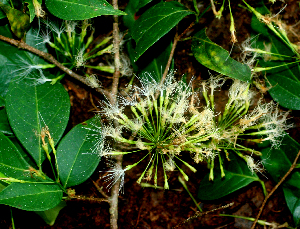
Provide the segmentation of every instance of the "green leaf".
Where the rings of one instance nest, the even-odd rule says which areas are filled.
[[[97,147],[101,145],[102,141],[101,121],[96,116],[86,122],[79,124],[72,129],[62,140],[58,147],[57,152],[57,161],[59,170],[59,174],[61,182],[63,183],[64,187],[68,187],[80,184],[89,178],[92,174],[96,168],[100,160],[100,157],[97,151]]]
[[[0,107],[6,106],[5,105],[5,100],[1,95],[0,97]]]
[[[41,130],[46,124],[55,143],[58,143],[67,125],[69,117],[70,107],[69,97],[68,94],[62,85],[58,83],[54,85],[50,85],[50,83],[46,83],[42,85],[32,86],[24,81],[16,83],[10,83],[9,91],[6,97],[6,106],[8,118],[12,129],[19,140],[33,158],[39,167],[40,167],[45,158],[45,154],[41,146],[41,138],[40,136]]]
[[[139,9],[145,6],[149,3],[153,1],[154,0],[138,0],[140,1],[136,1],[138,2],[137,9]]]
[[[28,170],[29,166],[29,165],[25,159],[24,159],[22,154],[21,154],[13,143],[4,134],[0,132],[0,173],[6,176],[7,177],[11,177],[16,178],[24,176],[25,178],[26,172],[25,174],[24,170]]]
[[[1,183],[0,184],[0,192],[8,186]],[[1,176],[0,175],[0,177],[1,177]]]
[[[15,8],[10,8],[6,13],[8,20],[10,24],[11,30],[15,35],[16,36],[20,39],[24,38],[24,37],[30,26],[30,20],[29,15],[20,10],[14,9]]]
[[[269,92],[273,99],[280,104],[280,105],[289,109],[298,110],[300,109],[300,92],[299,90],[300,86],[300,82],[292,80],[285,75],[279,74],[273,75],[275,74],[271,75],[268,75],[267,78],[268,79],[270,84],[275,86],[270,89]]]
[[[131,29],[135,21],[135,14],[138,10],[137,6],[138,6],[139,1],[135,0],[130,0],[127,5],[125,9],[126,14],[128,14],[123,17],[123,20],[124,24],[127,28]]]
[[[125,9],[126,15],[123,17],[124,25],[131,30],[133,25],[137,18],[136,17],[136,13],[138,13],[139,9],[143,7],[149,3],[153,1],[151,0],[129,0],[129,1]]]
[[[5,108],[0,110],[0,132],[1,132],[7,135],[13,135],[13,133],[11,129],[7,118],[7,114]]]
[[[0,9],[0,19],[6,18],[6,15],[3,10]],[[1,0],[2,3],[9,6],[9,1],[7,0]]]
[[[127,14],[119,10],[115,10],[107,1],[103,0],[79,0],[81,1],[75,0],[45,0],[46,7],[55,16],[64,20],[82,20],[91,18],[103,15],[125,15]]]
[[[0,171],[1,177],[10,177],[29,182],[27,183],[11,183],[0,192],[0,204],[4,204],[15,207],[20,209],[32,211],[42,211],[46,210],[55,206],[61,201],[62,197],[62,192],[58,185],[56,185],[50,178],[44,179],[38,179],[39,177],[32,178],[29,170],[28,169],[30,166],[24,158],[22,153],[20,153],[16,147],[4,134],[0,133]],[[44,182],[52,183],[50,184],[45,184]]]
[[[15,136],[15,135],[11,136],[7,136],[11,142],[15,145],[18,150],[20,154],[23,158],[28,164],[30,166],[34,168],[36,167],[36,163],[35,163],[30,155],[26,152],[25,151],[24,146],[23,148],[19,141]],[[27,172],[28,174],[28,171]]]
[[[234,60],[234,59],[230,58],[228,51],[224,49],[210,40],[206,35],[205,29],[204,29],[195,34],[192,41],[192,45],[191,49],[197,61],[206,67],[224,75],[237,79],[244,81],[249,82],[251,78],[251,72],[250,68],[246,65]]]
[[[290,210],[292,214],[294,223],[296,227],[300,226],[300,197],[299,188],[297,189],[287,188],[283,187],[283,190],[287,205]]]
[[[188,15],[193,14],[193,12],[189,10],[181,4],[172,0],[171,2],[162,2],[157,4],[149,9],[135,21],[131,32],[132,36],[136,43],[136,50],[135,61],[150,47],[162,37],[166,34],[181,21],[184,17]]]
[[[214,172],[215,176],[214,181],[209,181],[209,174],[206,175],[200,183],[198,194],[198,198],[202,200],[212,200],[220,198],[236,191],[246,186],[254,181],[260,181],[256,174],[252,174],[247,166],[245,161],[240,158],[233,153],[230,153],[230,161],[226,163],[227,167],[224,167],[225,177],[221,179],[221,174],[219,169],[215,169]]]
[[[277,149],[273,148],[265,148],[261,151],[262,153],[261,157],[265,168],[275,181],[275,182],[279,182],[286,173],[290,168],[296,156],[300,149],[300,144],[298,143],[288,135],[285,135],[282,141],[281,147]],[[294,170],[294,171],[286,180],[283,184],[283,188],[284,194],[288,207],[292,213],[295,226],[300,226],[300,173]]]
[[[31,211],[44,211],[53,208],[59,204],[62,199],[63,193],[59,186],[53,182],[52,184],[48,184],[36,182],[34,183],[12,183],[0,192],[0,204],[4,204],[24,210]],[[52,180],[48,179],[44,181],[50,182]]]
[[[30,19],[30,23],[32,22],[35,17],[35,8],[33,2],[34,1],[39,2],[37,3],[42,4],[42,0],[26,0],[25,3],[27,3],[27,7],[29,10]]]
[[[48,225],[53,226],[58,215],[61,209],[65,207],[66,206],[66,202],[65,201],[61,201],[58,205],[53,208],[43,211],[38,211],[34,212],[37,213]]]

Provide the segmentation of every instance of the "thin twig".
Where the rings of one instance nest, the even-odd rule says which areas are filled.
[[[184,224],[192,220],[193,219],[204,216],[205,215],[209,214],[218,210],[224,209],[234,205],[234,202],[228,204],[214,209],[204,212],[197,211],[194,215],[185,220],[181,222],[177,225],[174,227],[173,228],[173,229],[178,228]]]
[[[160,86],[162,86],[168,74],[172,61],[178,41],[180,41],[180,40],[184,34],[185,34],[191,29],[194,24],[194,22],[190,24],[188,28],[184,30],[184,32],[179,35],[178,35],[177,31],[173,42],[173,43],[171,51],[169,56],[168,61],[163,74],[160,82]],[[156,100],[157,99],[159,95],[158,91],[155,95]]]
[[[19,48],[19,49],[23,49],[31,52],[41,57],[47,61],[55,65],[61,70],[72,77],[86,85],[88,85],[86,81],[83,77],[76,73],[71,70],[59,62],[50,54],[39,50],[27,44],[22,40],[17,40],[7,37],[0,35],[0,40],[4,41]],[[101,93],[108,97],[110,96],[110,93],[106,90],[99,88],[96,89],[96,90]]]
[[[91,179],[96,188],[98,192],[102,194],[104,197],[108,199],[109,197],[102,189],[102,187],[98,187],[100,186],[96,183],[98,182],[95,182],[95,181]]]
[[[266,204],[268,200],[277,189],[286,179],[297,165],[297,162],[300,155],[300,151],[299,151],[293,163],[288,171],[277,184],[266,197],[261,207],[260,208],[258,215],[257,215],[255,220],[251,228],[252,229],[254,229],[259,219]]]
[[[75,195],[71,197],[70,196],[65,200],[80,200],[94,202],[99,202],[97,203],[104,202],[109,202],[107,203],[111,202],[106,198],[100,198],[90,197],[79,195]]]
[[[120,44],[119,30],[118,23],[118,16],[114,14],[113,33],[114,57],[115,73],[114,71],[112,86],[110,103],[113,105],[117,103],[117,97],[119,81],[121,64],[120,61],[120,52],[119,48]],[[118,227],[118,198],[119,194],[120,180],[118,180],[111,189],[110,206],[109,213],[110,211],[110,225],[111,229],[117,229]],[[122,153],[121,155],[117,155],[115,156],[116,162],[121,168],[122,166],[122,160],[123,158]],[[113,0],[112,4],[115,10],[118,10],[118,0]],[[117,127],[118,123],[115,121],[113,126]]]
[[[160,86],[163,85],[164,82],[166,78],[169,71],[170,65],[171,65],[172,59],[174,55],[175,49],[180,38],[179,37],[178,33],[176,31],[176,33],[173,43],[171,51],[169,57],[168,61],[163,74],[162,77],[160,84]]]
[[[172,47],[167,64],[162,77],[160,84],[162,85],[164,82],[169,71],[170,65],[171,65],[175,50],[176,47],[178,42],[182,37],[185,34],[191,29],[194,24],[194,22],[190,24],[186,30],[185,28],[185,31],[179,35],[177,34],[179,33],[176,33],[173,43]]]

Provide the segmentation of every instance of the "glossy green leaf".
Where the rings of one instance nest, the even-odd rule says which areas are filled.
[[[153,1],[154,0],[139,0],[138,2],[137,9],[139,9],[145,6],[149,3]]]
[[[16,83],[23,78],[37,78],[36,75],[40,75],[39,70],[31,68],[30,69],[30,65],[42,64],[46,64],[47,62],[41,58],[31,53],[17,48],[17,47],[10,45],[6,42],[0,41],[0,76],[1,74],[0,81],[0,96],[5,97],[10,82]],[[26,43],[42,51],[47,52],[45,44],[36,45],[36,37],[38,31],[33,31],[32,29],[27,32],[26,38]],[[12,35],[8,27],[9,26],[0,26],[0,34],[4,36],[12,38]],[[32,84],[35,82],[32,80]]]
[[[33,86],[24,81],[21,81],[17,83],[11,83],[6,98],[6,106],[9,122],[16,136],[32,157],[33,157],[39,168],[45,158],[45,154],[42,148],[41,139],[40,137],[41,129],[47,125],[54,141],[56,144],[60,140],[68,122],[70,109],[70,103],[68,94],[62,85],[58,83],[54,85],[50,85],[50,83],[46,83],[42,85]]]
[[[59,170],[59,174],[61,182],[63,183],[64,187],[68,187],[80,184],[89,178],[92,174],[96,168],[100,160],[100,157],[97,151],[97,146],[101,145],[102,141],[101,122],[99,118],[96,117],[91,119],[86,122],[79,124],[72,129],[62,140],[58,147],[57,152],[57,161]]]
[[[62,192],[58,185],[55,184],[51,179],[47,178],[45,180],[37,177],[31,178],[32,175],[29,170],[28,170],[30,166],[24,158],[22,153],[20,153],[16,147],[4,134],[0,133],[0,171],[1,177],[11,177],[20,180],[25,181],[30,183],[11,183],[0,192],[0,204],[4,204],[24,210],[35,211],[33,210],[40,211],[46,210],[55,206],[61,201],[62,197]],[[43,182],[49,182],[46,184]]]
[[[7,114],[5,108],[4,108],[0,110],[0,132],[1,132],[7,135],[13,135],[13,133],[11,129],[7,118]]]
[[[31,211],[44,211],[53,208],[59,204],[62,199],[63,193],[59,186],[52,181],[54,183],[49,184],[37,182],[33,183],[12,183],[5,188],[5,189],[0,192],[0,204],[4,204],[24,210]],[[50,182],[52,180],[48,179],[44,181]]]
[[[32,22],[35,17],[35,10],[33,2],[34,0],[26,0],[25,2],[27,5],[27,7],[29,11],[30,19],[30,23]],[[42,1],[40,0],[36,0],[38,3],[42,4]]]
[[[280,105],[289,109],[298,110],[300,109],[300,83],[297,79],[297,81],[292,80],[285,75],[279,74],[275,74],[277,75],[271,75],[267,76],[268,79],[270,84],[275,86],[270,89],[269,92],[274,100],[280,104]]]
[[[5,184],[0,183],[0,192],[8,186]],[[0,177],[1,177],[1,176],[0,175]]]
[[[26,152],[25,152],[26,150],[22,146],[19,141],[15,136],[16,135],[10,135],[8,136],[7,136],[11,142],[15,145],[19,152],[21,156],[28,164],[30,166],[34,168],[36,167],[36,164],[30,155]],[[28,173],[27,171],[26,173]]]
[[[115,10],[107,1],[103,0],[79,0],[81,1],[75,0],[45,0],[46,7],[53,15],[64,20],[82,20],[91,18],[103,15],[125,15],[125,13],[119,10]]]
[[[131,32],[132,36],[136,43],[136,47],[135,51],[136,53],[135,57],[135,61],[150,47],[162,37],[166,34],[181,21],[184,17],[188,15],[193,14],[193,12],[189,10],[181,4],[175,1],[169,2],[162,2],[157,4],[149,9],[136,20],[134,24]]]
[[[3,10],[2,11],[0,7],[0,19],[6,18],[6,15]],[[9,5],[9,1],[7,0],[1,0],[2,3],[8,5]]]
[[[213,181],[209,181],[209,174],[206,175],[200,183],[198,194],[198,198],[202,200],[212,200],[220,198],[236,191],[248,185],[254,181],[260,181],[256,174],[252,174],[252,173],[247,166],[245,161],[237,156],[232,152],[230,155],[230,161],[226,163],[225,168],[224,166],[225,177],[221,179],[221,174],[219,169],[215,169],[214,172],[215,177]]]
[[[65,207],[66,206],[66,202],[65,201],[61,201],[58,205],[53,208],[43,211],[35,211],[48,225],[53,226],[58,215],[61,209]]]
[[[0,97],[0,107],[6,106],[5,105],[5,100],[1,95]]]
[[[8,7],[5,5],[4,4],[5,8],[10,8],[6,10],[4,10],[7,16],[7,18],[9,22],[11,30],[14,34],[14,35],[20,39],[24,39],[25,35],[28,30],[30,26],[30,19],[28,14],[23,12],[23,10],[19,10],[11,7]],[[3,6],[2,4],[1,8]]]
[[[137,12],[138,14],[139,9],[143,7],[149,3],[153,1],[151,0],[129,0],[129,1],[125,9],[125,13],[128,15],[123,16],[123,21],[125,26],[131,30],[134,23],[138,17],[136,14]]]
[[[295,189],[291,188],[287,188],[283,187],[283,190],[287,205],[291,212],[293,217],[294,224],[298,227],[300,226],[300,193],[299,188]]]
[[[123,19],[124,24],[127,28],[131,29],[135,21],[135,14],[138,10],[137,6],[138,6],[139,1],[135,0],[130,0],[127,5],[125,9],[125,13],[128,14],[124,16]]]
[[[24,170],[28,170],[29,166],[27,162],[23,157],[23,156],[12,142],[4,134],[0,132],[0,173],[6,176],[7,177],[11,177],[16,178],[28,175],[28,173],[24,172]]]
[[[280,180],[286,173],[290,168],[296,156],[300,149],[300,144],[298,143],[288,135],[285,135],[282,141],[281,147],[277,149],[273,148],[266,148],[262,150],[262,154],[261,158],[265,168],[275,181],[275,182],[279,182]],[[286,201],[289,208],[293,216],[294,223],[298,226],[300,226],[300,174],[296,169],[283,184],[282,188],[283,188]]]
[[[229,53],[224,49],[215,43],[210,40],[206,35],[205,28],[194,35],[192,42],[192,46],[191,48],[196,60],[206,67],[224,75],[237,79],[244,81],[249,82],[251,78],[251,71],[249,67],[245,64],[243,64],[231,58]]]

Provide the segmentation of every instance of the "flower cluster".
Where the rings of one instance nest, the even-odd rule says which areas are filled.
[[[182,163],[190,169],[195,172],[195,168],[181,158],[182,154],[190,154],[196,163],[204,161],[210,166],[210,179],[214,180],[214,164],[217,157],[222,171],[223,160],[229,160],[231,152],[243,158],[251,171],[259,171],[258,164],[254,162],[250,155],[255,154],[259,155],[259,152],[242,145],[242,141],[248,137],[250,141],[259,142],[270,139],[274,147],[278,146],[285,130],[291,126],[285,124],[288,113],[281,112],[273,102],[264,104],[260,101],[254,109],[249,110],[254,92],[252,92],[248,83],[234,80],[229,90],[229,97],[223,112],[215,111],[214,91],[224,85],[225,79],[220,77],[212,77],[207,81],[202,82],[200,92],[194,92],[193,87],[182,80],[176,81],[173,74],[169,74],[163,85],[158,83],[149,74],[140,79],[140,85],[132,87],[130,93],[119,97],[117,102],[113,105],[107,102],[103,103],[102,113],[106,116],[110,124],[103,125],[102,132],[105,141],[100,143],[102,148],[98,153],[102,156],[136,153],[141,154],[141,159],[123,169],[119,167],[118,174],[122,174],[137,165],[143,160],[148,160],[147,166],[136,182],[140,183],[143,179],[149,180],[153,178],[155,187],[157,184],[157,172],[160,167],[163,171],[164,177],[164,188],[168,189],[167,171],[172,171],[177,169],[187,181],[188,177],[177,163]],[[136,147],[136,149],[124,152],[105,147],[112,139],[119,145],[121,143]],[[201,106],[198,98],[203,97],[206,103]],[[118,123],[118,127],[113,127],[112,122]],[[126,137],[129,131],[131,138]],[[126,108],[130,107],[130,113]],[[225,176],[224,171],[221,176]]]
[[[35,46],[45,52],[45,44],[49,47],[55,50],[57,60],[70,69],[83,70],[83,67],[93,68],[102,71],[113,73],[114,71],[114,67],[110,65],[105,65],[101,63],[99,66],[93,66],[87,65],[89,60],[100,56],[106,53],[111,53],[113,49],[113,45],[109,43],[112,37],[106,37],[98,44],[96,44],[91,50],[90,46],[94,39],[94,30],[91,29],[89,34],[88,29],[91,25],[88,20],[83,20],[82,22],[72,21],[51,22],[47,20],[43,20],[43,28],[36,31],[36,35],[32,35],[30,39],[36,43]],[[63,74],[54,79],[49,79],[44,75],[43,70],[56,67],[52,64],[36,64],[31,61],[20,56],[16,56],[16,59],[19,59],[19,66],[12,74],[18,75],[18,81],[25,78],[29,79],[33,79],[37,82],[34,84],[42,84],[48,81],[52,81],[52,85],[65,75]],[[90,76],[83,71],[82,74],[86,76],[86,83],[94,87],[101,87],[95,76]]]

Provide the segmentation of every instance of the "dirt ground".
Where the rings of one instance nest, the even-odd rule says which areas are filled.
[[[170,190],[164,190],[140,187],[136,182],[137,177],[142,171],[144,165],[140,165],[140,171],[136,170],[126,172],[124,193],[119,196],[119,227],[126,229],[130,228],[151,229],[165,229],[174,227],[195,214],[197,209],[190,197],[178,180],[179,172],[173,172],[169,177]],[[205,165],[195,165],[198,169],[197,173],[187,172],[190,180],[187,184],[190,191],[200,204],[204,212],[209,211],[233,203],[230,207],[211,212],[191,220],[177,228],[241,228],[246,229],[251,227],[252,222],[245,220],[219,216],[220,213],[253,217],[257,215],[264,198],[261,186],[258,182],[253,182],[248,186],[230,195],[216,201],[202,202],[196,198],[200,181],[207,172]],[[109,217],[109,204],[104,202],[72,200],[67,202],[67,206],[62,209],[55,223],[52,227],[45,224],[43,220],[33,212],[27,212],[16,209],[12,210],[16,228],[46,229],[55,228],[67,228],[71,229],[80,228],[110,228]],[[71,116],[68,128],[70,129],[77,124],[86,120],[93,116],[99,101],[103,97],[94,91],[82,85],[67,76],[62,82],[69,93],[71,102]],[[227,8],[221,20],[215,19],[210,10],[191,33],[206,26],[209,38],[227,50],[231,49],[229,26],[230,22]],[[175,55],[175,68],[178,76],[187,73],[188,77],[195,76],[197,80],[207,78],[208,73],[190,54],[190,41],[178,43]],[[279,188],[268,202],[260,218],[272,222],[293,224],[291,215],[284,198],[282,190]],[[239,42],[233,47],[232,57],[238,59],[240,51],[239,47],[240,43],[250,36],[251,30],[250,26],[251,14],[237,5],[241,1],[232,2],[232,9],[236,22],[237,38]],[[92,177],[81,185],[75,187],[77,195],[81,195],[98,198],[104,197],[98,192],[94,183],[104,187],[103,191],[109,193],[102,178],[104,162],[101,162]],[[282,13],[282,18],[289,26],[297,23],[299,19],[299,3],[294,0],[290,0],[287,7]],[[10,211],[8,206],[0,205],[0,229],[11,227]],[[290,135],[299,142],[300,113],[293,110],[291,120],[295,123],[295,127],[289,131]],[[267,173],[265,177],[258,174],[265,183],[268,192],[276,185]],[[104,86],[109,86],[111,79],[98,73],[98,77]],[[277,2],[271,8],[274,13],[278,12],[285,3]],[[130,160],[135,161],[134,155],[124,156],[124,168]],[[121,87],[128,83],[129,78],[121,78]],[[300,41],[295,35],[290,35],[293,42]],[[299,35],[299,25],[294,28]],[[188,162],[193,164],[192,160],[187,158]],[[185,24],[189,24],[190,20],[186,20]]]

